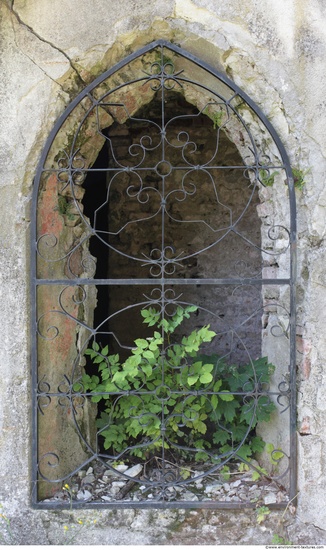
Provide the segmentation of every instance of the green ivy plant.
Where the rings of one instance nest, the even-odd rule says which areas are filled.
[[[126,449],[132,454],[144,459],[163,446],[184,457],[204,461],[210,458],[218,463],[221,454],[228,457],[238,446],[237,455],[247,461],[254,453],[263,451],[265,444],[262,439],[255,435],[254,428],[259,421],[268,421],[275,407],[263,392],[255,405],[251,398],[244,400],[244,392],[249,395],[258,379],[261,387],[268,383],[274,368],[265,358],[261,358],[246,366],[229,365],[217,355],[205,355],[200,352],[203,345],[212,342],[216,334],[208,325],[197,328],[181,338],[180,343],[171,343],[171,338],[178,326],[196,310],[196,306],[178,307],[173,316],[162,320],[159,313],[153,308],[143,309],[141,313],[144,323],[153,328],[152,337],[135,339],[135,345],[126,361],[121,361],[118,354],[109,354],[109,346],[101,347],[96,341],[84,352],[98,368],[98,375],[82,375],[82,383],[85,390],[90,392],[92,401],[97,403],[104,400],[104,409],[96,422],[104,442],[104,448],[114,457],[118,458],[123,455]]]
[[[260,524],[264,522],[267,517],[270,513],[270,509],[266,506],[262,506],[258,508],[257,507],[256,513],[257,519],[257,523]]]
[[[309,174],[311,169],[310,168],[306,170],[302,170],[298,168],[292,167],[292,171],[294,180],[294,185],[296,189],[302,190],[306,182],[305,180],[307,175],[308,174]]]
[[[292,170],[294,182],[294,187],[301,191],[306,183],[306,177],[309,173],[311,169],[310,168],[304,171],[298,168],[292,167]],[[268,187],[273,186],[275,181],[275,177],[278,173],[277,171],[271,172],[267,169],[259,169],[259,179],[264,186]]]
[[[210,118],[213,122],[213,126],[214,130],[215,130],[221,127],[223,123],[223,119],[225,118],[225,112],[222,110],[217,111],[213,111],[213,112],[206,107],[203,112],[203,114],[204,114]]]
[[[275,185],[274,184],[275,180],[275,176],[277,175],[277,171],[270,173],[270,171],[266,169],[260,169],[259,172],[259,178],[263,185],[267,187]]]

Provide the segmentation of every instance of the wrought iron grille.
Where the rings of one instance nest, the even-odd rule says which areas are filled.
[[[32,242],[33,366],[33,505],[39,507],[194,507],[239,508],[262,504],[285,507],[296,492],[295,412],[295,200],[292,175],[287,155],[272,125],[248,96],[225,76],[176,46],[159,40],[136,52],[95,80],[70,105],[55,126],[44,150],[35,180]]]

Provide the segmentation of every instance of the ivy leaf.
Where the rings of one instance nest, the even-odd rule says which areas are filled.
[[[108,380],[111,376],[111,372],[108,370],[104,370],[106,371],[102,371],[101,375],[102,379],[102,381]]]
[[[271,443],[267,443],[269,444],[264,444],[264,448],[265,448],[267,453],[271,455],[271,460],[272,464],[277,464],[277,463],[284,455],[284,453],[282,451],[278,449],[274,449],[274,445]],[[262,443],[265,443],[262,441],[261,439]]]
[[[251,446],[246,444],[247,445],[242,445],[239,449],[236,454],[241,458],[245,459],[243,460],[248,460],[252,455],[253,452]]]
[[[265,521],[266,517],[270,514],[270,510],[268,507],[264,506],[263,506],[257,509],[257,523],[260,524],[264,521]]]
[[[216,335],[217,334],[213,331],[210,331],[209,329],[210,325],[209,325],[202,327],[198,332],[203,342],[211,342],[211,341]]]
[[[193,423],[194,428],[200,433],[203,434],[205,434],[207,430],[207,427],[205,423],[199,420]]]
[[[217,395],[213,394],[211,398],[211,403],[213,411],[214,410],[217,408],[218,404],[218,399]]]
[[[148,344],[147,340],[143,339],[137,339],[136,338],[135,343],[138,348],[145,349],[147,348],[149,344]]]
[[[174,398],[170,398],[167,402],[167,405],[172,406],[174,406],[176,404],[176,400]]]
[[[100,418],[99,417],[96,421],[96,426],[100,428],[102,428],[109,425],[111,421],[111,415],[110,415],[106,412],[102,412]]]
[[[140,424],[137,420],[132,420],[129,425],[126,431],[131,435],[136,438],[142,430],[142,426]]]
[[[251,447],[254,453],[258,452],[259,453],[263,451],[265,447],[266,444],[265,443],[262,439],[261,437],[257,436],[255,437],[253,437],[251,441]],[[283,453],[282,454],[283,456]]]
[[[154,402],[155,403],[150,403],[148,408],[151,413],[157,413],[161,412],[162,408],[163,407],[159,404],[157,404]]]
[[[109,393],[115,392],[117,391],[117,387],[114,383],[110,382],[108,382],[105,386],[105,391],[107,392],[111,392]]]
[[[135,367],[136,367],[140,364],[141,360],[141,357],[138,355],[133,355],[128,358],[122,366],[125,371],[130,371],[129,373],[133,375],[135,375],[137,372],[137,368],[135,371]]]
[[[215,444],[219,444],[223,445],[228,441],[230,437],[230,433],[228,431],[220,429],[213,434],[213,441]]]
[[[112,381],[117,383],[118,386],[121,382],[125,381],[126,375],[127,377],[127,372],[123,371],[119,371],[115,373],[112,379]]]
[[[235,401],[231,401],[229,402],[224,402],[222,411],[225,418],[228,422],[232,422],[236,416],[236,412],[240,404]]]
[[[237,426],[232,427],[232,436],[234,441],[236,442],[240,442],[244,439],[247,434],[248,428],[248,426],[241,424],[235,425]]]
[[[104,370],[106,369],[108,365],[106,361],[103,361],[99,364],[98,369],[100,371]]]
[[[158,349],[159,343],[155,340],[151,342],[150,342],[149,346],[149,350],[154,351],[156,351]],[[160,343],[162,343],[161,341]]]
[[[99,385],[100,381],[99,377],[94,375],[91,377],[91,381],[90,388],[93,389],[94,389]]]
[[[147,350],[145,352],[144,350],[143,357],[145,357],[147,359],[154,359],[155,357],[153,351]]]
[[[214,385],[214,389],[213,387],[214,392],[218,392],[222,385],[222,380],[218,380]]]
[[[211,382],[213,379],[212,373],[206,372],[205,373],[201,375],[199,379],[202,384],[206,384]]]
[[[94,403],[98,403],[103,397],[102,395],[97,395],[99,396],[93,396],[91,399],[92,402]]]
[[[202,366],[202,370],[205,372],[211,372],[213,369],[214,365],[210,363],[209,364],[205,364]]]
[[[251,477],[252,481],[256,481],[260,479],[261,475],[257,470],[254,470]]]
[[[109,355],[108,354],[108,350],[109,351],[108,345],[107,345],[101,350],[101,354],[105,356]]]
[[[96,364],[102,363],[103,359],[103,357],[99,354],[93,359],[93,363]]]
[[[233,401],[234,399],[234,395],[226,391],[222,391],[224,392],[219,393],[219,396],[221,400],[226,401]]]
[[[145,309],[144,309],[140,312],[142,316],[142,317],[146,319],[150,314],[149,310]]]
[[[189,313],[195,312],[199,309],[198,308],[197,306],[187,306],[184,311],[184,315],[186,318],[190,318]]]
[[[82,382],[87,390],[87,388],[88,388],[91,381],[91,377],[89,375],[85,374],[83,374],[82,378]]]
[[[150,309],[145,309],[141,311],[141,314],[144,319],[144,323],[148,324],[148,326],[151,326],[156,325],[159,319],[159,313],[153,308],[148,308]]]
[[[152,373],[152,369],[153,370],[151,365],[147,364],[146,365],[142,365],[142,370],[147,377],[150,377]]]
[[[188,379],[188,384],[191,386],[195,384],[198,380],[199,376],[197,375],[193,375],[195,376],[189,376]]]
[[[112,355],[108,357],[109,363],[112,366],[114,366],[118,364],[120,359],[119,356],[119,354],[114,354],[116,355]]]

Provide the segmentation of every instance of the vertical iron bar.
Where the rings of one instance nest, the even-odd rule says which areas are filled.
[[[37,361],[37,291],[36,278],[37,276],[36,253],[37,208],[37,187],[34,179],[33,186],[33,196],[31,208],[31,242],[30,246],[31,262],[31,281],[30,279],[31,295],[30,311],[31,319],[31,392],[32,410],[31,414],[32,420],[32,445],[31,458],[32,462],[31,467],[31,500],[32,504],[36,504],[38,499],[37,496],[38,464],[38,445],[37,404],[37,390],[38,384]]]
[[[290,298],[291,302],[290,307],[290,355],[291,359],[290,368],[290,394],[291,398],[290,417],[290,499],[296,505],[297,487],[297,411],[296,407],[297,403],[296,370],[296,292],[297,270],[297,238],[296,215],[296,205],[294,183],[291,169],[289,166],[288,175],[288,182],[290,206],[291,228],[291,266],[290,264],[291,273]]]
[[[161,288],[162,296],[162,317],[166,319],[165,306],[165,174],[161,173],[162,191],[161,219],[162,228],[161,226],[161,258],[162,262],[161,264],[162,274],[161,272],[162,280]],[[161,47],[161,69],[162,73],[161,82],[161,130],[162,156],[161,161],[165,161],[165,138],[166,140],[165,131],[166,131],[165,124],[165,93],[164,64],[163,44]],[[165,370],[166,358],[165,354],[166,352],[164,336],[164,330],[163,333],[163,342],[162,369],[162,384],[165,385]],[[162,447],[161,451],[162,455],[162,463],[163,479],[165,475],[165,431],[162,435]],[[164,409],[166,401],[162,400],[161,425],[165,427],[165,414]]]

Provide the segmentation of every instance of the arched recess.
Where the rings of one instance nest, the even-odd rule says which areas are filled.
[[[95,80],[71,103],[51,132],[36,174],[33,201],[32,255],[33,353],[33,504],[38,507],[90,506],[229,507],[252,506],[251,479],[261,479],[257,497],[263,502],[268,492],[271,505],[284,507],[295,494],[295,201],[293,180],[287,154],[273,127],[252,100],[228,78],[175,45],[159,40],[131,55]],[[229,496],[230,487],[220,488],[225,476],[235,476],[237,493]],[[81,480],[89,467],[88,489]],[[270,455],[270,470],[264,464],[266,449]],[[73,489],[59,493],[66,482]],[[264,450],[260,435],[269,444]]]

